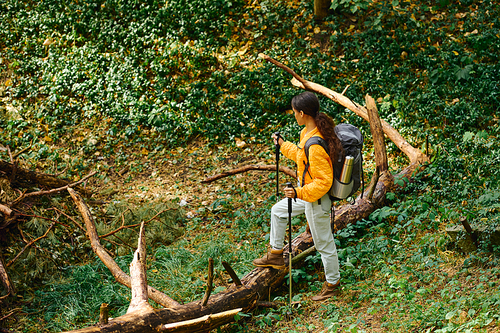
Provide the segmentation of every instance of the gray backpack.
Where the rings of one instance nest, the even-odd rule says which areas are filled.
[[[351,175],[351,179],[349,183],[344,183],[340,181],[340,175],[343,162],[340,157],[333,159],[330,155],[334,168],[334,180],[332,186],[328,192],[332,200],[341,200],[352,196],[359,188],[362,183],[363,186],[361,195],[363,195],[364,189],[364,177],[362,165],[363,156],[361,151],[363,146],[363,136],[358,128],[350,124],[343,123],[336,126],[334,130],[344,149],[346,157],[350,155],[353,159],[353,167]],[[327,142],[323,139],[317,136],[313,136],[307,140],[304,147],[307,161],[302,178],[301,184],[304,184],[305,176],[308,171],[309,165],[309,148],[311,145],[318,144],[329,154]]]

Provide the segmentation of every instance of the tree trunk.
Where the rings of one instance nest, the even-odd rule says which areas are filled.
[[[314,0],[314,15],[316,20],[322,20],[328,15],[328,11],[330,7],[331,3],[331,0]]]

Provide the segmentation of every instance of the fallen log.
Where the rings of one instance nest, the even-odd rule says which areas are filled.
[[[272,289],[281,284],[288,269],[279,270],[270,268],[261,268],[257,267],[250,272],[241,279],[241,285],[233,284],[227,289],[210,297],[204,307],[202,300],[193,302],[183,305],[173,305],[167,308],[159,309],[141,309],[111,320],[106,325],[89,327],[74,331],[79,333],[90,332],[157,332],[169,327],[183,327],[182,332],[197,332],[208,328],[182,326],[182,322],[194,320],[193,322],[205,322],[212,314],[230,311],[236,308],[244,312],[250,311],[258,305],[260,300],[270,293]],[[385,166],[386,155],[384,151],[377,148],[376,160],[380,175],[377,183],[371,188],[366,190],[363,196],[356,199],[355,204],[346,204],[335,210],[335,229],[339,230],[354,222],[367,217],[378,207],[384,203],[386,192],[398,189],[393,177]],[[410,164],[396,176],[402,178],[410,178],[429,158],[413,147],[386,122],[380,121],[382,131],[410,158]],[[340,104],[344,103],[355,109],[364,119],[375,118],[371,121],[377,121],[378,112],[370,112],[370,117],[365,108],[354,103],[345,97],[326,88],[311,82],[305,81],[289,68],[288,72],[294,76],[296,85],[306,89],[321,93]],[[309,253],[314,252],[311,248],[313,244],[312,236],[306,231],[292,240],[292,248],[295,254],[306,253],[295,258],[305,259]],[[218,325],[224,324],[233,320],[232,316],[223,316]],[[266,56],[261,55],[267,60],[286,70],[287,67]],[[285,262],[287,267],[289,246],[285,246],[284,251]],[[373,136],[379,140],[382,135],[380,130],[374,130]],[[92,218],[85,218],[87,229],[92,228],[88,220],[93,223]],[[222,174],[218,179],[226,176],[227,172]],[[93,246],[94,252],[99,249]],[[99,238],[94,234],[94,240]],[[370,198],[366,197],[370,193]]]

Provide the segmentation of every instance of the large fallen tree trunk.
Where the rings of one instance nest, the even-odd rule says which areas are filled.
[[[217,294],[210,296],[204,307],[205,300],[201,300],[182,305],[174,304],[162,309],[140,308],[123,316],[111,320],[106,324],[81,329],[73,332],[183,332],[193,332],[204,331],[216,327],[210,324],[210,317],[218,317],[217,326],[234,320],[232,314],[241,310],[247,312],[256,307],[259,300],[269,294],[271,289],[281,284],[288,269],[279,270],[268,268],[256,268],[241,279],[241,285],[236,283],[227,289]],[[383,144],[382,131],[410,158],[410,164],[396,176],[409,179],[422,163],[428,160],[425,155],[410,145],[387,123],[379,119],[373,99],[367,95],[366,99],[369,110],[354,103],[343,96],[319,85],[304,80],[287,67],[264,55],[265,59],[284,69],[294,76],[294,84],[306,89],[321,93],[335,101],[347,107],[374,124],[371,128],[374,141],[377,170],[380,177],[373,187],[366,190],[362,197],[357,198],[355,204],[346,204],[335,210],[335,228],[339,230],[350,224],[366,217],[383,204],[387,192],[397,190],[393,177],[387,169],[387,158]],[[298,254],[313,246],[312,236],[307,231],[292,240],[292,253]],[[285,260],[288,264],[288,253],[290,248],[286,246],[284,250]],[[86,221],[87,229],[93,228]],[[302,255],[301,260],[305,259],[308,255]],[[93,245],[94,252],[99,248]],[[93,238],[99,238],[94,234]]]

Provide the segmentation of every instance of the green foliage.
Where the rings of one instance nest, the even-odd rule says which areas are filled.
[[[348,11],[354,14],[359,11],[362,10],[366,10],[370,4],[372,2],[369,0],[332,0],[330,8],[334,10],[339,10]]]
[[[451,7],[445,17],[432,7],[411,5],[401,2],[340,1],[331,4],[355,12],[370,6],[378,16],[366,15],[350,27],[338,16],[330,16],[320,28],[329,34],[332,47],[326,53],[319,47],[300,38],[316,29],[312,25],[302,24],[299,15],[311,15],[311,4],[302,3],[292,6],[279,0],[272,6],[265,2],[258,6],[245,8],[241,1],[225,2],[181,1],[162,3],[154,1],[129,2],[111,1],[73,2],[46,1],[36,4],[8,0],[2,4],[5,15],[0,22],[0,33],[5,45],[0,55],[3,69],[10,68],[15,74],[8,86],[10,100],[19,104],[22,120],[4,121],[3,126],[25,133],[22,137],[4,133],[11,146],[23,146],[32,140],[43,125],[52,141],[61,140],[69,129],[84,122],[91,128],[98,127],[95,150],[112,145],[121,136],[133,141],[145,132],[171,146],[184,143],[191,137],[201,134],[218,143],[236,137],[253,137],[262,132],[272,132],[277,125],[288,122],[277,111],[286,109],[295,90],[286,84],[288,77],[279,69],[256,59],[257,50],[264,50],[272,56],[281,56],[310,80],[334,87],[351,86],[349,94],[355,101],[366,93],[387,97],[392,106],[384,109],[382,116],[399,128],[404,128],[421,140],[422,130],[427,123],[438,136],[452,128],[465,132],[489,123],[498,102],[498,44],[493,42],[498,34],[496,7],[487,1],[482,10],[475,10],[458,21],[469,8]],[[357,121],[329,101],[324,101],[326,109],[335,115]],[[467,34],[459,39],[447,37],[457,31],[458,27]],[[290,43],[284,37],[288,31],[296,31],[297,37]],[[298,24],[288,18],[297,15]],[[246,27],[243,36],[238,26]],[[265,43],[270,39],[275,40],[271,46]],[[488,28],[483,22],[492,22]]]

